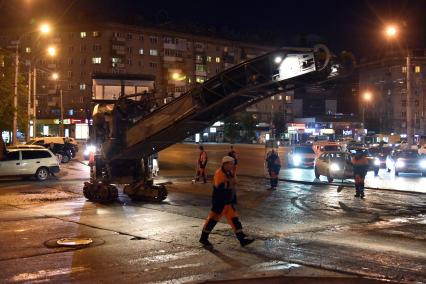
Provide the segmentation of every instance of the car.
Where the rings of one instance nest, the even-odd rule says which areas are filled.
[[[316,178],[319,179],[321,175],[327,177],[328,182],[331,182],[335,179],[348,179],[354,177],[353,172],[353,167],[351,161],[351,155],[349,152],[341,151],[332,151],[328,152],[323,152],[319,157],[315,159],[314,173]]]
[[[370,150],[369,151],[372,156],[379,159],[380,163],[380,168],[386,168],[386,159],[388,155],[392,152],[392,148],[390,147],[372,147],[368,149]]]
[[[294,167],[313,167],[314,165],[315,157],[315,153],[313,149],[312,150],[312,145],[296,145],[298,146],[293,146],[288,154],[288,162],[289,166]]]
[[[352,146],[347,148],[347,152],[349,152],[350,153],[352,157],[358,152],[356,151],[361,151],[366,157],[369,163],[369,170],[371,170],[375,172],[373,173],[377,176],[379,172],[381,164],[380,158],[379,157],[375,157],[372,155],[371,154],[368,148],[362,147],[356,147]]]
[[[426,155],[419,155],[417,150],[413,149],[407,150],[396,150],[392,151],[391,155],[388,156],[386,162],[386,166],[389,172],[393,170],[395,175],[397,176],[401,173],[420,173],[424,176],[426,176]]]
[[[46,180],[51,175],[60,172],[59,162],[54,154],[49,149],[43,148],[22,148],[16,147],[18,148],[8,148],[2,160],[0,160],[0,177],[19,176],[25,177],[34,176],[37,180],[42,181]]]
[[[335,151],[342,151],[342,147],[339,143],[330,141],[317,141],[316,143],[315,141],[312,147],[316,155],[316,157],[319,157],[322,153],[326,152]]]
[[[75,147],[70,143],[66,142],[63,141],[62,137],[44,137],[42,138],[36,138],[29,141],[26,145],[38,145],[46,147],[44,148],[49,148],[52,152],[56,154],[61,155],[62,159],[61,162],[64,163],[68,163],[71,159],[75,157],[76,153]]]

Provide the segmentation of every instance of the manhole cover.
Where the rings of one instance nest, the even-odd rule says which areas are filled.
[[[71,247],[76,246],[84,246],[89,245],[94,241],[90,238],[62,238],[58,240],[57,239],[56,243],[61,246]]]

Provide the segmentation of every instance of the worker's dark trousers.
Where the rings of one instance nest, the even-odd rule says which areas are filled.
[[[200,166],[198,170],[197,171],[197,175],[196,179],[197,181],[201,178],[199,177],[203,178],[204,183],[208,182],[207,181],[206,168],[206,166]]]
[[[227,204],[224,208],[220,214],[213,211],[210,212],[207,218],[202,231],[201,239],[208,239],[209,234],[213,229],[217,223],[221,219],[223,215],[225,216],[229,225],[231,226],[239,240],[246,238],[242,230],[242,225],[238,217],[235,209],[232,204]]]
[[[356,195],[359,196],[364,196],[364,177],[362,175],[356,174],[355,177],[355,183]]]
[[[271,187],[275,188],[276,186],[277,188],[278,182],[278,173],[275,171],[271,170],[269,171],[270,179],[270,183]]]

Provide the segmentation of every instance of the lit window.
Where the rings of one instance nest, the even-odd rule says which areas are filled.
[[[202,59],[202,55],[196,55],[196,60],[198,61],[202,61],[203,57]]]
[[[139,50],[139,54],[142,55],[144,54],[144,52],[143,48],[140,48]]]
[[[211,56],[207,56],[207,62],[211,62],[212,61],[212,57]]]
[[[407,69],[406,66],[403,66],[402,69],[402,73],[406,73]]]
[[[92,59],[92,63],[95,64],[101,64],[101,57],[93,57]]]
[[[217,62],[215,63],[220,63],[221,61],[220,57],[216,57],[215,61]]]
[[[158,54],[158,51],[155,49],[150,49],[150,55],[155,56],[159,55]]]
[[[100,32],[98,31],[93,31],[92,34],[93,37],[100,37]]]
[[[421,70],[420,66],[415,66],[415,73],[420,73],[421,71]]]
[[[74,110],[73,109],[69,109],[68,111],[68,115],[73,116],[74,114]]]
[[[278,100],[282,100],[282,95],[279,95]]]
[[[27,53],[31,53],[31,48],[30,47],[26,47],[25,52]]]
[[[86,84],[82,83],[80,85],[80,90],[86,90]]]
[[[120,59],[118,58],[112,58],[112,62],[115,63],[119,63],[120,61]]]
[[[204,72],[205,70],[205,65],[197,64],[196,65],[196,71],[199,71]]]
[[[285,100],[288,102],[292,101],[291,100],[291,96],[287,96],[289,95],[285,96]]]
[[[275,100],[275,97],[273,96],[272,95],[271,100]]]
[[[81,32],[80,35],[81,38],[85,38],[86,36],[86,32]]]

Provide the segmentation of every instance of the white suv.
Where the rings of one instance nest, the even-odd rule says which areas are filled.
[[[43,181],[47,179],[50,174],[58,173],[60,171],[58,159],[51,151],[45,148],[21,148],[17,147],[17,148],[8,149],[4,158],[0,162],[0,177],[11,176],[35,176],[37,180]]]

